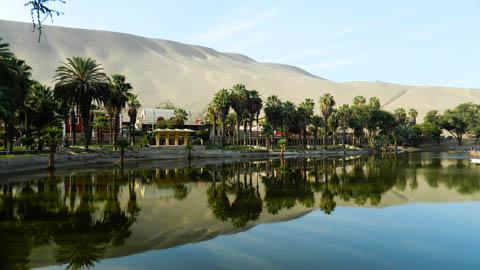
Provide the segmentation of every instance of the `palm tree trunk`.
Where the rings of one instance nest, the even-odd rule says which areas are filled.
[[[76,115],[74,110],[72,110],[71,113],[70,117],[70,121],[71,125],[70,130],[72,141],[72,146],[75,146],[76,144],[76,123],[77,125],[76,119]]]
[[[115,113],[114,126],[114,141],[113,139],[114,150],[117,150],[116,143],[118,141],[119,129],[119,123],[120,119],[119,114],[118,112]]]
[[[84,102],[86,103],[82,105],[81,111],[84,127],[85,147],[86,150],[88,150],[89,146],[91,143],[91,135],[90,117],[91,105],[91,101],[89,102]]]
[[[259,119],[257,115],[256,120],[256,144],[258,147],[259,143]]]
[[[314,137],[313,148],[316,150],[317,149],[316,144],[317,146],[318,132],[318,128],[315,128],[314,131]]]
[[[224,146],[225,146],[225,119],[222,119],[221,130],[221,145]]]

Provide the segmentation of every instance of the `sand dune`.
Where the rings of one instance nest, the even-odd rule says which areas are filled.
[[[414,86],[394,84],[383,82],[357,82],[337,83],[311,74],[299,68],[286,65],[258,62],[246,56],[232,53],[223,53],[201,46],[184,44],[167,40],[153,39],[119,33],[45,26],[41,43],[36,42],[36,36],[30,24],[0,20],[0,37],[10,44],[12,51],[25,60],[34,68],[34,76],[42,82],[51,85],[54,72],[60,61],[72,56],[89,56],[101,62],[109,73],[123,73],[131,81],[144,106],[156,106],[168,100],[182,107],[187,108],[195,115],[201,115],[215,91],[221,88],[229,88],[235,83],[242,82],[250,88],[259,90],[264,98],[275,93],[282,98],[298,102],[308,97],[317,100],[319,96],[326,92],[333,94],[338,104],[349,103],[355,95],[362,95],[366,97],[376,96],[380,98],[385,109],[390,110],[400,107],[417,109],[421,116],[431,109],[444,110],[463,102],[471,102],[480,103],[480,91],[476,89],[455,88],[431,86]]]

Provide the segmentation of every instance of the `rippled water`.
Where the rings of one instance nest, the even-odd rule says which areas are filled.
[[[257,161],[221,164],[164,167],[161,163],[150,163],[141,168],[65,171],[50,175],[24,175],[4,178],[0,194],[0,269],[25,269],[43,267],[55,269],[92,267],[100,269],[480,269],[480,214],[480,166],[469,163],[468,157],[443,154],[410,154],[397,156],[338,159],[304,159]]]

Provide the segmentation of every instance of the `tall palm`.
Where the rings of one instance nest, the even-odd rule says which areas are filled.
[[[318,115],[313,115],[311,118],[311,124],[313,127],[314,140],[313,145],[314,149],[316,149],[317,140],[319,128],[323,126],[324,125],[324,121],[322,117]]]
[[[94,60],[90,58],[72,57],[74,58],[67,58],[66,62],[62,62],[60,67],[56,68],[56,73],[54,77],[55,84],[54,95],[59,99],[68,104],[72,104],[78,107],[83,120],[85,143],[85,147],[87,150],[91,142],[91,131],[90,114],[92,106],[92,102],[96,101],[98,103],[105,102],[110,95],[110,89],[109,80],[102,67]]]
[[[307,127],[310,123],[312,117],[314,113],[314,108],[315,102],[311,99],[308,98],[298,105],[298,110],[300,114],[300,118],[299,119],[301,123],[300,124],[301,127],[303,132],[303,136],[302,145],[306,145],[305,144],[307,133]]]
[[[244,112],[246,111],[247,107],[248,92],[244,84],[235,84],[231,90],[231,105],[236,114],[236,143],[238,147],[240,139],[240,126],[242,122],[242,120],[244,116]]]
[[[27,96],[32,82],[30,78],[31,76],[31,69],[25,62],[14,57],[8,50],[8,46],[3,43],[0,43],[0,117],[4,122],[6,126],[6,132],[9,144],[9,151],[13,151],[13,146],[15,130],[16,114],[22,107]]]
[[[254,120],[256,121],[257,131],[257,144],[258,146],[258,141],[259,115],[261,111],[263,106],[263,102],[259,93],[257,90],[251,90],[249,91],[248,92],[248,96],[249,125],[249,138],[251,135],[253,122]]]
[[[120,123],[120,115],[123,109],[125,108],[130,96],[132,95],[130,91],[133,89],[130,83],[127,83],[124,75],[116,74],[112,74],[110,81],[110,95],[106,103],[107,107],[109,107],[111,112],[113,112],[114,121],[113,126],[113,145],[116,150],[116,142],[118,139]]]
[[[205,113],[205,116],[206,122],[212,124],[212,129],[210,132],[210,139],[213,139],[213,143],[215,146],[216,142],[215,140],[217,133],[217,119],[218,117],[214,102],[212,100],[207,106]]]
[[[129,129],[130,143],[133,144],[135,143],[135,137],[133,132],[134,130],[134,126],[137,118],[138,110],[141,106],[141,104],[139,100],[138,99],[137,95],[133,94],[129,97],[128,104],[128,115],[130,120],[129,123]]]
[[[272,127],[272,133],[278,130],[278,128],[282,126],[282,120],[283,102],[278,98],[279,97],[274,95],[268,97],[264,108],[265,118],[266,122]]]
[[[352,117],[352,111],[349,105],[345,104],[338,108],[337,113],[338,122],[339,126],[342,131],[342,144],[345,149],[346,133],[348,127]]]
[[[329,121],[328,123],[329,118],[333,112],[333,107],[335,106],[335,102],[334,98],[331,94],[327,93],[325,93],[320,99],[320,109],[325,121],[325,128],[324,139],[327,135],[329,130],[328,125]],[[324,147],[327,148],[327,146],[325,143]]]
[[[418,115],[418,111],[412,108],[411,108],[408,113],[409,118],[410,122],[410,124],[414,125],[416,124],[416,120]]]
[[[221,127],[222,145],[226,144],[225,143],[225,125],[227,118],[228,113],[230,110],[232,101],[231,98],[231,92],[226,89],[220,89],[215,95],[213,99],[213,108],[221,123]]]

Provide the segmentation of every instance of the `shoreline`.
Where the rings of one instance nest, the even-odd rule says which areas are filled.
[[[57,153],[55,156],[55,166],[56,170],[108,167],[115,167],[119,166],[119,159],[120,155],[118,151],[91,150],[89,153]],[[174,147],[160,148],[145,148],[129,150],[125,152],[124,166],[130,166],[159,161],[174,165],[175,163],[184,164],[188,161],[188,155],[184,148]],[[244,151],[213,149],[207,149],[204,147],[195,147],[192,151],[192,157],[190,161],[194,163],[206,164],[210,163],[225,162],[224,158],[235,160],[244,160],[274,158],[280,158],[280,152],[266,152]],[[6,176],[15,174],[36,173],[44,171],[47,172],[48,154],[41,154],[32,156],[6,158],[0,159],[0,175]],[[308,150],[306,151],[288,151],[284,153],[284,158],[307,157],[323,157],[350,156],[371,154],[371,150]]]

